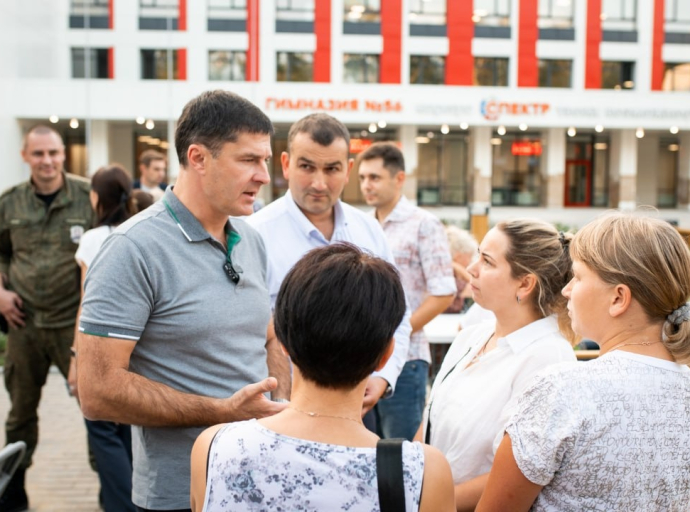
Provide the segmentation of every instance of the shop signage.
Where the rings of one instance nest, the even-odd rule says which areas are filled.
[[[266,110],[276,111],[280,110],[295,111],[315,111],[338,112],[366,112],[389,113],[399,113],[403,111],[402,101],[386,100],[382,101],[366,99],[313,99],[287,98],[267,97],[265,104]]]
[[[350,154],[358,154],[362,152],[370,146],[374,142],[370,139],[364,139],[354,138],[350,140]]]
[[[532,102],[512,102],[500,101],[493,99],[482,100],[480,107],[481,113],[485,119],[492,121],[498,120],[501,115],[516,116],[538,116],[545,115],[550,109],[550,103]]]
[[[540,156],[542,153],[542,146],[540,141],[514,141],[511,146],[511,151],[512,155],[517,156]]]

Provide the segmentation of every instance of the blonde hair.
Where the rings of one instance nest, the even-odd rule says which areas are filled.
[[[574,344],[578,341],[578,336],[573,332],[567,312],[567,301],[560,292],[572,277],[572,264],[568,249],[573,234],[558,232],[552,224],[536,219],[516,219],[497,223],[496,228],[508,237],[510,244],[506,252],[506,259],[510,265],[513,278],[519,278],[527,274],[532,274],[537,278],[536,293],[532,294],[535,309],[544,317],[555,314],[558,320],[559,328],[564,337]]]
[[[571,257],[582,262],[605,282],[612,285],[623,284],[629,288],[634,299],[641,305],[651,322],[663,323],[662,332],[663,343],[677,362],[686,364],[690,362],[690,322],[685,321],[675,326],[666,318],[674,311],[685,304],[690,294],[690,252],[686,243],[677,231],[665,221],[635,214],[626,214],[611,211],[588,224],[577,233],[571,245]]]
[[[467,231],[452,225],[445,226],[446,235],[448,240],[450,252],[452,256],[459,254],[471,254],[473,257],[477,252],[478,244],[474,236]]]

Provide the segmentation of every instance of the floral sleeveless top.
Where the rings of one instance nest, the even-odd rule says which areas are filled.
[[[359,448],[313,442],[281,435],[263,427],[255,420],[227,424],[219,430],[210,447],[208,463],[206,492],[203,511],[207,512],[244,511],[260,512],[267,511],[318,511],[379,512],[375,448]],[[403,465],[406,511],[418,512],[424,468],[423,445],[406,441],[403,445]]]

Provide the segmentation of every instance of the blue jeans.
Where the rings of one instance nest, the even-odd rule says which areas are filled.
[[[426,397],[426,390],[428,378],[429,364],[421,359],[406,362],[397,381],[394,395],[390,399],[380,400],[375,407],[377,424],[377,433],[383,438],[403,438],[412,440],[421,423]]]

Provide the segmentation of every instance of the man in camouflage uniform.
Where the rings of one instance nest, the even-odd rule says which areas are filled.
[[[24,488],[24,475],[31,462],[38,439],[38,424],[37,409],[50,364],[54,362],[66,378],[68,372],[75,320],[80,297],[79,270],[73,257],[83,232],[91,227],[93,213],[89,199],[90,185],[88,180],[65,173],[63,166],[65,158],[64,144],[59,134],[49,126],[36,126],[25,135],[22,156],[31,169],[31,180],[8,189],[0,197],[0,313],[7,319],[9,330],[4,375],[5,385],[11,398],[11,407],[6,423],[6,438],[8,443],[23,441],[27,443],[27,454],[0,501],[0,510],[7,512],[28,510],[28,501]]]

